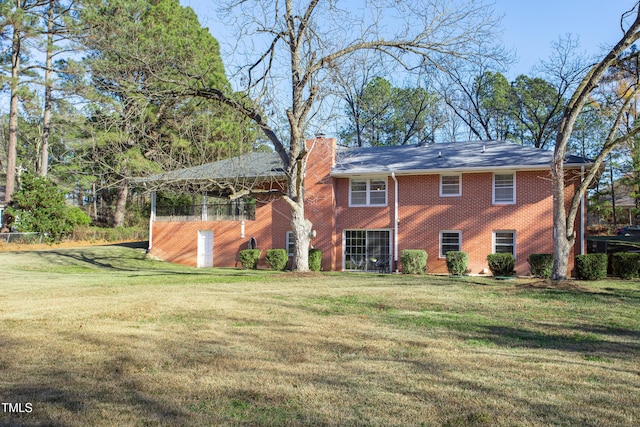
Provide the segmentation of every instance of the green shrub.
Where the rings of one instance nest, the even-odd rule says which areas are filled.
[[[243,268],[248,269],[257,269],[258,262],[261,252],[259,249],[247,249],[239,251],[239,260]]]
[[[288,254],[286,249],[268,249],[266,253],[265,261],[269,267],[273,270],[280,271],[284,271],[286,267],[288,260]]]
[[[549,279],[552,275],[553,263],[553,254],[532,254],[528,257],[528,261],[530,268],[531,273],[533,276],[545,279]]]
[[[498,277],[511,276],[515,275],[514,267],[515,265],[515,257],[510,253],[497,253],[493,254],[489,254],[487,257],[489,268],[494,276]]]
[[[640,277],[640,253],[617,252],[612,255],[612,267],[614,275],[624,279],[630,279]]]
[[[607,254],[586,254],[584,255],[577,255],[575,258],[575,262],[576,278],[584,280],[594,280],[606,278],[607,272],[608,257]]]
[[[51,181],[47,178],[34,175],[26,172],[22,177],[21,188],[13,194],[12,200],[6,210],[6,214],[11,218],[10,222],[19,232],[32,232],[41,233],[49,243],[56,242],[70,235],[75,227],[88,225],[91,221],[90,217],[80,209],[76,207],[71,207],[66,204],[64,193]]]
[[[428,256],[426,250],[421,250],[407,249],[401,251],[400,255],[400,259],[402,266],[402,270],[404,274],[421,274],[425,273],[427,264],[427,260]]]
[[[465,274],[467,269],[468,261],[468,253],[461,251],[450,251],[446,253],[446,263],[448,271],[452,275],[459,276]]]
[[[309,249],[309,267],[311,271],[320,271],[321,269],[322,257],[322,252],[320,249],[316,249],[312,248],[313,249]]]

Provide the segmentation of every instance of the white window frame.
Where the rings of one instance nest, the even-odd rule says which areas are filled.
[[[440,197],[460,197],[462,194],[462,174],[441,174],[440,177],[439,193]],[[446,177],[457,177],[458,179],[457,193],[445,193],[443,190],[443,178],[445,178]],[[450,185],[452,184],[447,184]]]
[[[501,172],[494,172],[492,179],[492,203],[495,205],[512,205],[516,203],[516,173],[513,171],[503,171]],[[503,200],[497,201],[496,198],[496,175],[511,175],[513,179],[512,190],[512,199],[509,201],[501,201]]]
[[[385,175],[385,177],[357,178],[351,178],[349,181],[349,207],[380,207],[388,205],[388,179]],[[353,182],[366,182],[366,199],[364,204],[354,204],[352,200],[352,188]],[[371,197],[372,191],[381,192],[381,190],[372,190],[372,182],[376,181],[384,181],[385,184],[384,195],[385,200],[384,203],[371,203]]]
[[[441,230],[439,233],[439,258],[446,258],[446,253],[443,253],[443,234],[448,233],[457,234],[458,236],[458,251],[462,251],[462,234],[461,230]]]
[[[513,238],[513,242],[511,246],[513,247],[512,254],[516,259],[517,248],[516,245],[517,239],[515,230],[495,230],[492,234],[492,253],[498,253],[497,248],[498,247],[497,240],[497,234],[500,233],[508,233],[512,234]],[[507,245],[500,245],[503,246],[509,246]]]
[[[289,257],[293,257],[294,255],[295,248],[294,244],[295,244],[293,237],[293,232],[291,231],[287,231],[286,234],[286,248],[288,256]]]

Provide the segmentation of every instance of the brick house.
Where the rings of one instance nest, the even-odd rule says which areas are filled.
[[[443,144],[336,149],[336,139],[320,137],[307,141],[309,157],[305,181],[305,211],[314,228],[311,245],[323,251],[323,270],[344,271],[397,270],[400,251],[404,249],[425,249],[428,254],[428,272],[447,273],[444,255],[448,250],[463,250],[469,254],[470,274],[487,274],[487,254],[498,252],[512,252],[516,258],[516,273],[528,274],[527,257],[532,253],[549,253],[553,252],[552,198],[549,168],[552,153],[510,143],[494,141],[462,142]],[[139,179],[138,183],[161,185],[179,182],[200,183],[206,190],[187,215],[164,212],[153,196],[149,248],[151,253],[167,261],[194,266],[232,267],[237,265],[238,251],[253,246],[263,250],[274,248],[291,248],[289,207],[281,198],[264,196],[223,205],[208,203],[216,192],[228,187],[230,177],[238,185],[259,185],[262,189],[282,188],[285,181],[281,163],[276,153],[252,153],[237,158]],[[568,201],[582,171],[590,165],[582,158],[571,156],[566,159]],[[574,249],[576,254],[584,250],[584,213],[577,220],[576,229],[580,234]]]

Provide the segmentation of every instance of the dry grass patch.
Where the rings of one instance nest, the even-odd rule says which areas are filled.
[[[387,426],[425,425],[470,426],[517,425],[638,425],[640,414],[640,356],[639,281],[584,283],[558,289],[529,282],[496,282],[491,280],[354,274],[321,274],[301,275],[233,270],[197,270],[146,260],[140,250],[104,247],[0,255],[5,272],[0,290],[0,397],[3,402],[32,403],[33,412],[20,414],[0,413],[0,425],[106,425],[358,425]]]

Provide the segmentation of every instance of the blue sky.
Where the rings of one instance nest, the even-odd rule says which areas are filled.
[[[550,47],[551,43],[568,33],[579,36],[581,49],[588,54],[597,54],[602,52],[602,48],[615,44],[622,37],[619,23],[621,14],[632,7],[635,1],[623,0],[495,0],[495,9],[498,14],[503,14],[504,42],[507,47],[516,49],[520,62],[513,67],[511,74],[528,73],[539,60],[548,58],[551,52]]]
[[[597,54],[602,51],[602,47],[614,44],[620,38],[619,20],[622,13],[633,6],[635,0],[494,0],[496,14],[503,15],[503,39],[505,46],[516,50],[519,60],[507,74],[511,78],[523,73],[527,75],[539,60],[548,58],[550,54],[550,44],[568,33],[579,36],[581,44],[581,50],[588,54]],[[199,17],[203,26],[208,26],[212,34],[223,46],[226,33],[224,27],[218,23],[215,11],[218,2],[210,0],[180,0],[183,5],[192,7]]]

